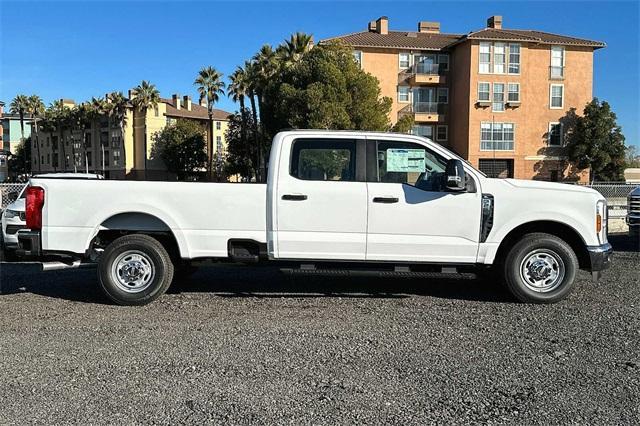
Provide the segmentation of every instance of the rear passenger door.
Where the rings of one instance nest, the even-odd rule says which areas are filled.
[[[365,181],[365,141],[344,135],[346,137],[310,138],[299,137],[292,142],[290,152],[289,167],[280,167],[276,192],[277,206],[277,243],[278,259],[365,260],[366,244],[367,200],[367,185]]]

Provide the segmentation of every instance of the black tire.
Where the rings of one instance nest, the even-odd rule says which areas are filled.
[[[107,297],[119,305],[141,305],[148,304],[162,295],[167,289],[172,281],[174,269],[170,256],[159,241],[147,235],[139,234],[132,234],[118,238],[107,246],[98,263],[98,274],[100,286]],[[143,276],[139,279],[145,283],[135,288],[129,283],[122,283],[116,276],[121,276],[123,280],[127,281],[124,275],[120,273],[127,267],[139,273],[134,276]],[[136,256],[141,260],[136,264],[132,256]],[[121,261],[125,263],[124,269],[118,267]],[[140,265],[144,268],[132,269],[131,265],[135,268]],[[131,259],[127,263],[127,258]],[[137,271],[147,271],[143,273]]]
[[[569,245],[563,240],[553,235],[542,233],[533,233],[526,235],[511,248],[506,256],[502,265],[503,278],[509,290],[519,301],[527,303],[554,303],[566,298],[571,291],[574,283],[576,272],[579,267],[577,256]],[[538,265],[547,267],[555,264],[555,266],[540,272],[550,271],[553,278],[555,270],[557,279],[548,278],[549,285],[542,283],[539,288],[530,281],[539,276],[534,274],[535,270],[535,255],[542,259]],[[525,265],[531,265],[530,269]]]

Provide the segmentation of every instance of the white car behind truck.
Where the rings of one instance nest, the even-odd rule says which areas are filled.
[[[240,262],[249,266],[269,262],[292,271],[315,274],[328,272],[432,275],[491,268],[498,272],[512,293],[523,302],[552,303],[569,295],[578,269],[590,270],[596,277],[609,265],[612,249],[607,240],[607,202],[598,192],[583,187],[544,182],[488,178],[453,153],[427,139],[405,134],[303,130],[278,133],[272,143],[267,184],[65,180],[33,178],[27,191],[26,219],[29,230],[19,231],[20,256],[57,261],[70,267],[87,260],[96,260],[100,286],[112,301],[125,305],[145,304],[159,297],[170,285],[175,269],[197,260],[211,259],[223,262]]]

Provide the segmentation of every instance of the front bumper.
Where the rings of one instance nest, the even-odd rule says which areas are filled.
[[[633,212],[635,213],[631,213],[627,214],[626,218],[626,222],[628,226],[640,226],[640,214]]]
[[[18,247],[15,252],[17,256],[24,257],[38,257],[42,254],[41,243],[41,236],[39,231],[22,230],[17,232],[18,238]]]
[[[589,254],[591,264],[590,269],[593,275],[594,279],[599,279],[601,275],[601,272],[609,267],[611,263],[611,258],[613,253],[613,249],[610,243],[606,243],[598,246],[587,246],[587,250]]]

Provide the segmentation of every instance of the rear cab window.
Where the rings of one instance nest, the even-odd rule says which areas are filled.
[[[301,180],[324,181],[357,181],[357,141],[346,139],[298,139],[293,142],[289,172],[291,176]]]

